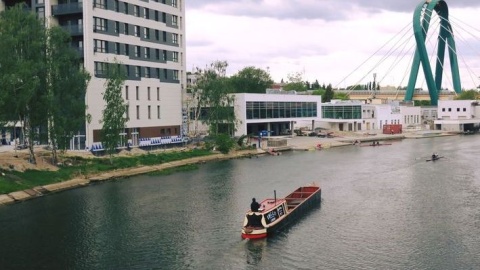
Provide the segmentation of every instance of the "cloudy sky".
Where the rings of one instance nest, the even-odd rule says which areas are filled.
[[[252,66],[268,70],[275,81],[287,80],[289,74],[301,73],[304,80],[315,81],[339,87],[372,81],[374,72],[381,85],[407,85],[415,45],[412,27],[413,12],[420,0],[289,0],[186,0],[186,18],[187,66],[189,72],[195,67],[202,67],[217,60],[226,60],[229,64],[227,74],[231,75],[248,66]],[[454,31],[463,88],[468,89],[480,84],[480,0],[452,0],[447,2],[450,8],[450,20]],[[439,18],[434,16],[427,40],[427,46],[432,53],[436,49]],[[451,70],[445,66],[444,87],[451,89]],[[423,73],[420,73],[417,86],[426,89]]]

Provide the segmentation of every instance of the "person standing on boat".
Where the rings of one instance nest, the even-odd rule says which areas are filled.
[[[252,198],[251,209],[252,212],[258,212],[259,208],[260,208],[260,204],[257,202],[255,198]]]
[[[438,158],[438,154],[437,153],[433,153],[432,156],[432,160],[437,159]]]

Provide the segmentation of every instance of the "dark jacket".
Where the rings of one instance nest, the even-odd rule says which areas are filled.
[[[259,212],[258,211],[260,207],[260,204],[254,200],[253,200],[251,204],[251,211],[255,212]]]

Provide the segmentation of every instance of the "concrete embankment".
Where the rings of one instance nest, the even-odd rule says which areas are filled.
[[[94,182],[105,181],[126,177],[134,176],[156,171],[159,171],[171,168],[194,164],[200,164],[213,161],[224,160],[238,158],[249,157],[265,153],[263,150],[257,149],[234,152],[227,154],[215,154],[207,156],[198,157],[150,166],[144,166],[132,168],[117,170],[104,173],[84,178],[77,178],[62,182],[36,187],[32,189],[23,190],[0,195],[0,205],[5,205],[40,197],[49,193],[57,192],[70,189],[86,186]]]

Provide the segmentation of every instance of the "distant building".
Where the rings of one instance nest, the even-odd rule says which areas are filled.
[[[454,132],[477,131],[480,125],[480,108],[478,100],[451,100],[445,101],[439,99],[437,111],[438,115],[438,119],[434,121],[435,129],[438,130]]]

